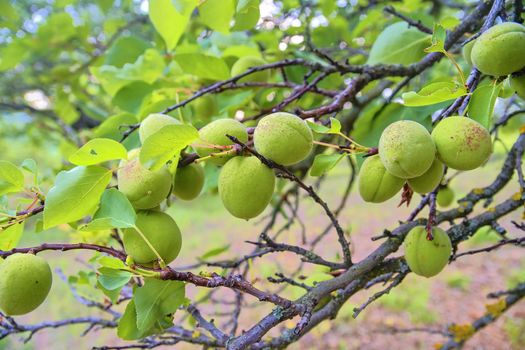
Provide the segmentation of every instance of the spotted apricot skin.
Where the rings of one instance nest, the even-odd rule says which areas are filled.
[[[510,78],[510,84],[511,88],[515,91],[517,95],[523,99],[525,99],[525,73],[523,74],[518,76],[512,75]]]
[[[235,217],[248,220],[257,216],[262,213],[269,203],[272,197],[275,186],[275,177],[273,171],[265,165],[256,157],[248,157],[238,156],[229,160],[222,168],[219,176],[218,187],[220,197],[225,208]]]
[[[448,263],[450,255],[452,251],[452,245],[450,239],[445,231],[437,227],[432,228],[433,240],[428,240],[425,227],[421,226],[417,226],[412,229],[405,238],[404,242],[405,258],[412,272],[428,278],[436,275],[443,270]]]
[[[518,71],[525,67],[525,26],[518,23],[510,22],[507,22],[493,26],[476,39],[474,46],[472,47],[471,58],[473,63],[481,73],[493,76],[504,76]]]
[[[49,264],[41,257],[31,254],[22,254],[18,253],[10,256],[0,264],[0,308],[5,314],[13,316],[26,314],[34,310],[44,302],[48,295],[52,285],[52,273]]]
[[[231,76],[233,77],[241,74],[247,71],[248,69],[266,64],[267,62],[261,58],[252,56],[246,56],[238,59],[233,65],[231,69]],[[271,74],[269,70],[264,70],[252,73],[238,80],[238,82],[267,82],[270,78]]]
[[[378,153],[385,168],[392,174],[398,177],[406,179],[417,177],[422,175],[430,168],[435,157],[436,150],[429,133],[424,126],[416,122],[408,120],[402,120],[390,124],[383,132],[379,141]]]
[[[430,168],[422,175],[418,177],[406,180],[410,187],[416,192],[422,194],[430,192],[434,190],[440,183],[443,177],[444,167],[443,163],[436,159],[435,159]]]
[[[400,191],[405,181],[404,180],[389,173],[383,165],[378,155],[375,155],[367,158],[362,165],[359,176],[359,182],[358,186],[360,195],[366,202],[377,203],[383,202],[391,198]]]
[[[226,118],[224,119],[219,119],[211,122],[199,130],[199,139],[198,144],[205,146],[217,145],[222,146],[231,145],[234,143],[225,135],[230,135],[235,137],[245,144],[248,140],[248,135],[245,125],[234,119]],[[195,149],[197,153],[200,157],[204,157],[213,153],[217,153],[223,150],[218,149],[196,146]],[[233,156],[226,156],[222,157],[211,158],[211,162],[218,165],[223,165]]]
[[[437,149],[438,158],[446,165],[451,168],[458,170],[472,170],[484,164],[490,156],[492,152],[492,144],[489,132],[479,123],[467,117],[452,116],[444,119],[435,127],[432,133],[432,137]]]
[[[304,120],[290,113],[278,112],[266,116],[260,120],[254,132],[254,143],[256,150],[264,156],[282,165],[293,165],[305,159],[310,153],[313,147],[313,137],[312,132]]]

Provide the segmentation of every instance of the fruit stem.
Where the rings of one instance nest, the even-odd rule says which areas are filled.
[[[229,150],[220,152],[212,153],[210,155],[203,157],[198,158],[193,162],[197,163],[197,164],[210,159],[217,158],[227,157],[231,155],[235,155],[237,153],[237,149],[231,149]]]
[[[452,62],[459,74],[463,85],[464,86],[468,89],[463,71],[462,70],[457,62],[450,53],[445,50],[444,53],[448,59]]]
[[[367,153],[370,149],[370,148],[354,143],[349,146],[342,146],[329,143],[327,143],[320,141],[313,141],[314,144],[317,144],[326,147],[333,148],[337,149],[346,153]]]
[[[157,251],[149,241],[140,229],[135,225],[133,227],[139,234],[148,246],[154,253],[159,261],[159,264],[161,267],[162,268],[166,267],[166,264],[160,255]]]

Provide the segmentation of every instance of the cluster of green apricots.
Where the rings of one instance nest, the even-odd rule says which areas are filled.
[[[413,121],[398,121],[387,127],[381,135],[377,154],[366,158],[360,170],[359,191],[364,201],[376,203],[385,201],[394,196],[407,183],[413,191],[420,193],[432,192],[441,183],[445,165],[452,169],[469,170],[479,167],[488,159],[492,151],[492,143],[489,133],[482,125],[467,117],[453,116],[440,121],[430,134],[423,126]],[[129,152],[128,159],[121,162],[117,172],[118,189],[125,194],[137,211],[136,228],[123,229],[123,243],[126,252],[136,263],[147,266],[157,266],[159,256],[167,265],[177,257],[181,249],[182,235],[175,221],[160,209],[161,202],[171,194],[182,200],[192,200],[200,194],[205,180],[204,170],[198,161],[178,168],[174,177],[165,167],[155,171],[148,170],[139,161],[140,148]],[[236,154],[232,140],[225,135],[233,136],[243,143],[248,143],[249,135],[246,126],[233,119],[219,119],[209,123],[199,130],[199,142],[194,147],[201,160],[205,159],[221,167],[218,186],[220,197],[225,207],[233,216],[247,220],[258,216],[268,205],[274,192],[275,178],[273,171],[254,156]],[[464,58],[484,74],[499,77],[510,75],[510,85],[520,97],[525,98],[525,27],[517,23],[502,23],[491,28],[463,47]],[[46,299],[52,284],[52,271],[44,259],[33,254],[17,253],[0,262],[0,309],[8,315],[23,315],[35,309]],[[292,114],[280,112],[268,115],[260,120],[253,133],[253,144],[257,152],[266,158],[284,166],[293,165],[305,159],[313,149],[313,135],[305,121]],[[429,277],[436,275],[447,265],[452,249],[451,241],[445,231],[437,227],[432,228],[432,239],[428,239],[425,227],[417,226],[409,232],[404,242],[405,258],[411,270],[418,275]],[[178,120],[164,114],[151,114],[140,124],[139,135],[141,142],[167,125],[180,124]],[[266,63],[261,58],[250,57],[239,60],[232,68],[232,76],[239,75],[251,67]],[[449,206],[455,195],[447,186],[438,190],[437,201],[440,206]],[[243,78],[238,81],[268,81],[270,71],[264,70]],[[213,100],[203,98],[198,114],[206,115],[214,109]]]
[[[382,134],[379,145],[378,156],[371,157],[365,161],[361,170],[360,191],[364,199],[371,202],[381,202],[390,198],[401,189],[406,181],[415,192],[424,193],[432,191],[440,184],[443,174],[443,165],[459,170],[470,170],[478,167],[486,161],[492,152],[491,138],[487,130],[475,121],[465,117],[449,117],[438,123],[430,136],[424,127],[413,122],[404,121],[392,124]],[[510,86],[521,98],[525,98],[525,26],[517,23],[506,22],[492,27],[463,47],[463,55],[467,62],[474,65],[482,74],[498,77],[509,76]],[[412,229],[404,240],[405,258],[411,270],[418,275],[429,277],[436,275],[447,265],[452,249],[451,241],[446,232],[438,227],[433,228],[430,240],[424,227],[419,226]],[[453,200],[454,194],[447,186],[438,190],[437,201],[440,206],[449,206]]]
[[[444,166],[459,170],[472,170],[484,164],[492,153],[492,142],[489,132],[479,123],[467,117],[451,116],[438,123],[430,134],[425,127],[414,121],[404,120],[393,123],[384,130],[379,141],[378,154],[367,158],[361,168],[359,182],[359,192],[365,201],[377,203],[385,201],[394,196],[406,183],[414,191],[422,194],[430,192],[440,186],[444,172]],[[451,242],[446,232],[437,227],[432,230],[432,239],[428,240],[425,228],[419,226],[411,230],[405,240],[405,257],[409,266],[414,273],[427,277],[433,276],[440,272],[446,265],[452,250]],[[449,205],[453,198],[453,193],[446,187],[443,196],[438,198],[439,204]]]

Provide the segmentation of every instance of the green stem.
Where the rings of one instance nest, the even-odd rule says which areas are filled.
[[[160,267],[162,268],[166,267],[166,264],[160,255],[157,251],[145,236],[141,230],[135,225],[133,227],[139,234],[151,250],[153,251],[157,258],[159,262]]]
[[[238,152],[237,151],[236,149],[233,149],[229,150],[220,152],[212,153],[210,155],[196,159],[194,162],[197,163],[197,164],[210,159],[217,158],[227,157],[233,155],[234,155]]]

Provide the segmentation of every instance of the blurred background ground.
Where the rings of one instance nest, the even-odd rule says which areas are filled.
[[[488,254],[480,254],[461,258],[432,280],[410,274],[399,288],[371,305],[354,320],[352,316],[353,308],[366,300],[377,288],[361,292],[352,298],[341,311],[337,320],[322,324],[290,348],[295,349],[432,349],[434,344],[444,340],[441,336],[424,333],[392,334],[384,332],[390,327],[407,328],[422,327],[441,328],[450,323],[469,323],[483,314],[487,303],[494,301],[485,297],[489,292],[505,289],[525,279],[525,261],[522,249],[507,246]],[[222,206],[217,195],[207,194],[192,202],[173,202],[169,211],[175,218],[182,230],[184,239],[183,250],[174,267],[194,264],[195,259],[214,248],[230,245],[229,249],[215,258],[225,259],[249,253],[254,248],[244,240],[256,240],[260,227],[257,220],[246,222],[231,217]],[[371,242],[370,237],[380,234],[382,230],[395,228],[398,220],[405,219],[420,199],[416,195],[410,208],[397,208],[398,197],[381,205],[365,204],[354,191],[340,217],[341,224],[351,232],[354,262],[364,258],[382,242]],[[116,338],[114,330],[93,331],[82,338],[83,326],[44,330],[38,333],[25,345],[16,336],[0,342],[0,349],[65,349],[69,348],[88,349],[94,346],[125,344]],[[474,336],[464,349],[525,349],[525,303],[520,302],[496,322]],[[53,289],[47,301],[34,313],[16,319],[25,324],[90,315],[103,315],[95,310],[78,305],[65,282],[55,274]],[[265,280],[279,270],[291,274],[299,264],[295,255],[282,254],[254,260],[253,269],[248,278],[254,280],[259,288],[276,288]],[[503,153],[497,152],[485,167],[456,177],[451,184],[458,199],[473,187],[483,187],[493,180],[503,162]],[[319,193],[333,208],[337,205],[348,176],[347,164],[340,164],[322,185]],[[309,239],[320,233],[328,222],[317,205],[309,200],[304,200],[299,214],[306,226]],[[91,255],[77,252],[57,253],[45,252],[53,268],[63,270],[68,275],[74,274]],[[240,329],[247,329],[258,319],[271,311],[271,305],[258,303],[251,297],[246,297],[244,302],[259,306],[247,309],[241,314]],[[65,232],[54,230],[36,234],[26,231],[22,246],[31,246],[43,241],[66,241],[68,236]],[[318,245],[317,252],[328,259],[334,259],[339,248],[333,231]],[[510,238],[519,234],[509,220],[521,220],[522,211],[517,211],[499,223],[509,231]],[[279,237],[284,241],[295,242],[300,238],[300,226],[295,224]],[[231,305],[218,305],[200,309],[206,314],[228,314],[232,309]],[[492,239],[480,237],[474,242],[463,243],[459,249],[465,250],[490,244]],[[517,185],[511,184],[495,198],[495,203],[512,195],[517,189]],[[207,293],[188,285],[187,293],[194,301]],[[217,299],[233,300],[234,294],[227,290],[222,290],[212,296]],[[292,298],[300,295],[298,290],[284,290],[283,295]],[[180,344],[175,348],[186,349],[198,348],[187,344]],[[319,273],[307,265],[303,274]],[[282,326],[293,327],[298,320],[294,318]],[[217,323],[229,330],[228,326],[216,315]],[[217,271],[221,270],[203,267],[193,270]],[[277,336],[280,328],[270,335]]]

